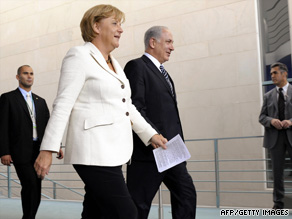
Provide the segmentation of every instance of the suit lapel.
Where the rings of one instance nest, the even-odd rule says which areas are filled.
[[[278,119],[278,106],[277,95],[277,91],[276,87],[275,87],[272,93],[271,92],[273,103],[273,104],[276,110],[275,115],[275,117],[276,115]]]
[[[175,87],[172,79],[170,75],[168,75],[173,88],[174,98],[176,101],[176,96]],[[169,89],[170,91],[171,92],[171,89]],[[173,93],[171,93],[171,94],[172,94]]]
[[[164,85],[168,90],[169,94],[175,99],[176,98],[174,86],[173,82],[169,74],[169,78],[171,82],[173,87],[174,97],[173,96],[171,90],[171,89],[165,78],[159,70],[147,56],[143,55],[142,58],[146,63],[147,65],[156,76],[161,80]]]
[[[35,113],[36,117],[35,118],[37,122],[37,116],[39,112],[40,108],[40,105],[38,97],[33,93],[32,92],[33,101],[35,108]]]
[[[286,98],[287,96],[287,101],[286,102],[290,100],[292,100],[292,86],[290,83],[287,90],[287,94]]]
[[[25,113],[31,120],[31,118],[29,114],[28,108],[25,100],[22,94],[18,88],[17,88],[14,93],[17,101],[21,106],[25,112]]]
[[[121,73],[123,73],[123,71],[116,60],[110,55],[112,62],[112,63],[114,67],[116,72],[112,71],[108,66],[108,65],[105,60],[101,53],[98,49],[99,48],[95,47],[92,43],[85,43],[85,46],[89,49],[91,57],[93,58],[95,62],[107,72],[111,75],[119,80],[124,84],[122,76],[121,78]]]
[[[287,113],[291,111],[292,110],[288,107],[291,107],[292,99],[292,87],[290,83],[288,86],[287,93],[285,99],[285,110]]]

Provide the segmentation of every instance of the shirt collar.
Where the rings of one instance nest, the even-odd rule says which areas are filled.
[[[287,93],[288,88],[289,84],[288,81],[286,85],[282,87],[283,88],[283,92],[286,93]],[[277,86],[276,88],[279,93],[279,89],[280,87]]]
[[[150,53],[145,52],[144,55],[148,57],[159,70],[160,72],[161,70],[160,69],[160,65],[162,65],[156,58],[149,54]]]
[[[26,101],[26,97],[27,93],[29,93],[31,97],[32,92],[31,91],[31,90],[28,92],[20,87],[18,87],[20,91],[25,99]]]

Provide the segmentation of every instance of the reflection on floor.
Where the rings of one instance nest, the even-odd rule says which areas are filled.
[[[42,200],[36,219],[79,219],[82,217],[80,216],[82,209],[82,202],[70,201],[43,200]],[[14,199],[0,198],[0,219],[17,219],[21,218],[22,214],[21,203],[20,199]],[[213,219],[220,218],[220,209],[214,208],[197,208],[197,217],[195,218],[202,219]],[[153,205],[148,219],[158,219],[158,207],[155,205]],[[171,211],[169,206],[164,206],[164,219],[171,219]],[[242,218],[256,218],[258,219],[263,218],[267,218],[266,216],[262,216],[262,209],[259,209],[260,213],[260,216],[252,217],[239,217]],[[232,219],[238,218],[238,216],[230,216],[227,218]],[[285,218],[291,218],[292,216],[291,211],[289,217],[282,217]],[[273,218],[272,216],[268,218]]]

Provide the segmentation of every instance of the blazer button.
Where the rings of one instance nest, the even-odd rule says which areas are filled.
[[[121,88],[124,89],[125,87],[125,85],[121,85]]]
[[[126,112],[126,116],[129,116],[129,112]]]
[[[126,99],[124,98],[123,97],[122,102],[126,102]]]

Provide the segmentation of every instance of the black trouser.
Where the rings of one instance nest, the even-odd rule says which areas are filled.
[[[122,172],[121,166],[113,167],[85,166],[87,165],[73,165],[75,169],[85,185],[85,195],[83,205],[82,219],[137,219],[137,210],[133,201],[130,195],[126,186],[124,178]]]
[[[271,158],[273,171],[274,184],[273,197],[274,204],[279,208],[284,208],[283,197],[284,199],[284,174],[283,176],[284,171],[285,157],[286,151],[287,149],[291,160],[292,160],[292,148],[288,140],[287,135],[285,130],[281,131],[279,131],[278,136],[278,138],[276,144],[273,148],[270,149]]]
[[[131,165],[127,166],[127,185],[130,193],[137,207],[138,211],[138,219],[147,219],[151,206],[152,201],[158,189],[162,182],[166,185],[170,192],[171,196],[171,201],[172,215],[173,219],[194,219],[196,214],[196,192],[191,176],[187,173],[186,162],[180,164],[161,173],[158,172],[155,162],[144,162],[132,161]]]
[[[36,170],[35,172],[34,165],[35,159],[36,159],[39,153],[39,144],[38,142],[34,142],[34,153],[30,162],[22,164],[19,164],[15,163],[14,166],[22,187],[21,191],[21,195],[23,214],[23,219],[35,219],[36,214],[41,200],[41,179],[37,177]]]

